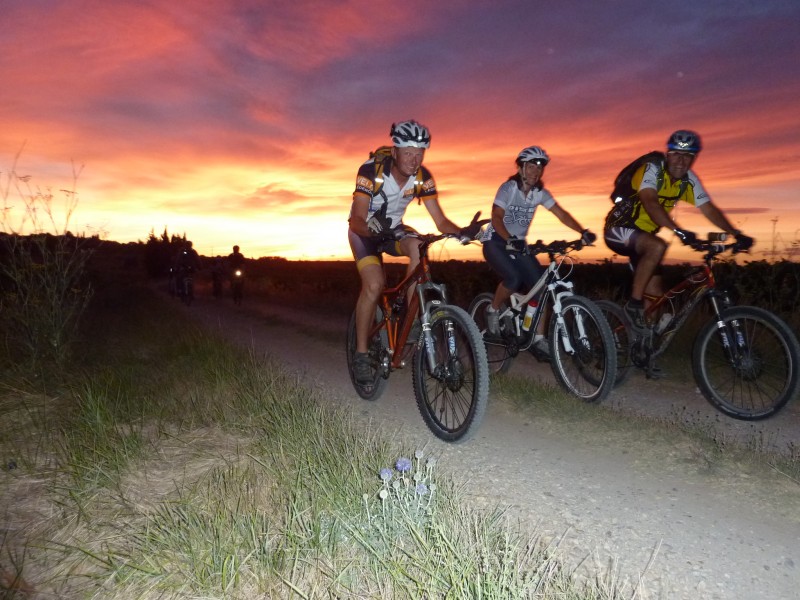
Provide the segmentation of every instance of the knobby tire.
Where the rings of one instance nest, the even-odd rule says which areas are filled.
[[[487,292],[478,295],[474,298],[469,307],[469,314],[476,324],[481,335],[484,340],[488,363],[489,372],[492,374],[502,374],[507,372],[511,366],[512,358],[501,338],[491,335],[488,328],[488,324],[486,316],[486,308],[492,304],[494,294]]]
[[[566,391],[586,402],[598,402],[606,398],[613,388],[617,372],[617,352],[611,330],[602,312],[593,301],[581,296],[574,295],[564,298],[561,309],[567,335],[574,351],[572,355],[567,353],[555,313],[550,320],[549,338],[551,355],[550,362],[555,377]],[[578,322],[582,322],[585,333],[585,337],[580,337]]]
[[[634,338],[634,334],[621,306],[609,300],[599,300],[594,303],[599,307],[610,327],[617,356],[617,369],[614,386],[619,386],[627,380],[633,369],[633,364],[631,358],[631,345]]]
[[[744,344],[743,350],[738,350],[732,362],[723,346],[722,332],[715,318],[701,329],[694,342],[692,358],[693,371],[698,387],[709,402],[726,415],[743,420],[760,420],[775,414],[797,395],[800,384],[800,345],[795,335],[785,322],[766,310],[751,306],[737,306],[723,310],[721,315],[730,343],[737,347],[733,334],[732,322],[738,321]]]
[[[434,310],[431,316],[430,325],[437,372],[433,373],[429,369],[424,334],[420,337],[412,359],[412,377],[415,396],[419,411],[425,423],[437,437],[447,442],[464,442],[473,435],[482,421],[488,405],[489,372],[484,344],[478,328],[467,312],[457,306],[445,305]],[[451,353],[448,347],[447,328],[452,323],[455,354]]]

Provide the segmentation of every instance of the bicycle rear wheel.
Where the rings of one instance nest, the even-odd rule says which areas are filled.
[[[236,305],[241,305],[243,298],[243,281],[239,280],[234,280],[232,284],[232,299]]]
[[[372,383],[365,385],[361,384],[356,380],[353,368],[353,364],[357,345],[356,335],[355,310],[351,316],[347,329],[346,346],[347,365],[351,381],[358,395],[365,400],[376,400],[381,396],[388,382],[381,364],[388,342],[385,328],[379,329],[369,342],[368,351],[373,376]],[[376,310],[375,322],[379,323],[383,321],[383,313],[379,306]]]
[[[617,356],[617,369],[614,386],[618,386],[625,382],[630,375],[633,367],[630,350],[631,344],[633,340],[633,333],[627,319],[621,306],[611,301],[605,300],[594,301],[603,314],[610,327]]]
[[[184,280],[183,294],[182,299],[184,304],[187,306],[191,305],[194,298],[193,289],[193,281],[188,278]]]
[[[563,299],[561,307],[562,325],[554,314],[551,319],[550,326],[551,366],[555,376],[565,390],[586,402],[596,402],[604,399],[613,388],[617,369],[616,365],[617,353],[610,327],[600,309],[590,300],[581,296],[574,295]]]
[[[425,423],[438,438],[448,442],[464,441],[473,435],[483,419],[488,403],[489,375],[485,348],[477,327],[466,311],[456,306],[442,305],[432,313],[430,323],[430,337],[435,363],[432,371],[429,366],[426,346],[428,342],[424,332],[412,359],[412,377],[415,396],[419,411]]]
[[[703,327],[695,340],[692,358],[693,371],[698,386],[708,401],[720,411],[734,418],[744,420],[757,420],[766,418],[778,412],[788,401],[796,396],[799,388],[800,344],[791,329],[780,319],[768,311],[753,306],[737,306],[721,312],[722,326],[714,319]],[[730,346],[730,356],[725,344]],[[723,332],[727,339],[722,338]]]
[[[469,307],[469,313],[476,324],[479,331],[483,338],[487,356],[489,372],[493,374],[501,374],[507,372],[511,365],[512,359],[503,341],[496,336],[492,336],[489,332],[486,316],[486,310],[491,304],[493,300],[493,294],[488,292],[480,294],[474,298]]]

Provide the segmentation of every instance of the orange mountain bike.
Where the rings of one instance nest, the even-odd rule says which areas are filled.
[[[667,350],[676,333],[705,299],[712,318],[696,332],[691,359],[695,381],[706,399],[721,412],[734,418],[745,420],[759,420],[775,414],[800,391],[800,344],[789,326],[774,314],[755,306],[737,306],[733,304],[727,291],[717,286],[712,267],[717,256],[727,251],[738,252],[737,244],[723,244],[725,234],[709,234],[710,238],[722,238],[722,241],[700,240],[690,246],[703,254],[703,264],[692,269],[683,280],[661,296],[649,298],[645,312],[647,327],[640,331],[633,326],[621,306],[606,300],[597,301],[612,328],[618,353],[616,384],[623,383],[634,366],[644,370],[649,379],[654,377],[654,361]]]
[[[489,373],[485,348],[476,324],[462,308],[448,304],[445,286],[431,281],[428,250],[433,243],[446,238],[460,238],[453,234],[417,235],[421,241],[419,266],[396,285],[383,290],[376,312],[375,323],[370,332],[368,353],[373,371],[373,381],[367,385],[358,384],[354,374],[353,364],[356,348],[355,311],[351,317],[347,332],[346,353],[351,380],[360,398],[376,400],[384,392],[390,373],[406,366],[406,360],[411,359],[413,385],[417,406],[424,421],[434,435],[447,442],[463,441],[472,435],[481,423],[488,404]],[[417,318],[420,325],[418,337],[410,335]],[[408,290],[417,286],[407,303]]]

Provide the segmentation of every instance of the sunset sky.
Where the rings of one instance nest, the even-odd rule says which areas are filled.
[[[76,184],[80,202],[68,226],[74,232],[99,233],[114,241],[146,240],[151,231],[187,234],[202,255],[227,254],[238,243],[247,257],[282,256],[293,259],[349,258],[346,221],[358,166],[374,147],[387,143],[391,122],[413,118],[430,127],[433,141],[425,161],[438,183],[442,207],[452,220],[464,226],[478,209],[488,215],[496,189],[514,170],[513,160],[522,147],[541,144],[552,157],[543,179],[558,201],[586,226],[601,234],[614,176],[632,157],[663,146],[673,129],[699,130],[706,146],[694,167],[713,199],[741,229],[758,239],[752,255],[760,259],[800,238],[800,3],[796,0],[739,0],[657,3],[634,0],[471,0],[384,2],[377,0],[3,0],[0,16],[0,180],[6,199],[5,230],[16,227],[20,200],[5,184],[19,150],[16,172],[60,199],[71,186],[73,169],[83,168]],[[537,212],[529,239],[569,238],[571,233],[544,210]],[[710,230],[693,209],[683,205],[676,216],[681,226],[701,232]],[[412,204],[405,221],[423,231],[435,230],[425,208]],[[477,259],[480,249],[448,243],[438,256]],[[580,255],[588,260],[612,256],[602,242]],[[669,257],[691,256],[673,243]]]

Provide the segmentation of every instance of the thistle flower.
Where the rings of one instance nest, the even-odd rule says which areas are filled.
[[[382,468],[379,473],[380,478],[382,481],[387,482],[391,480],[393,474],[391,469],[387,468]]]
[[[423,496],[428,493],[428,488],[425,483],[420,483],[416,486],[415,490],[418,495]]]
[[[415,458],[419,460],[420,459],[423,457],[423,451],[421,450],[417,450],[415,453]]]
[[[412,468],[412,464],[410,460],[404,457],[400,457],[396,462],[395,468],[400,472],[404,473],[408,471]]]

